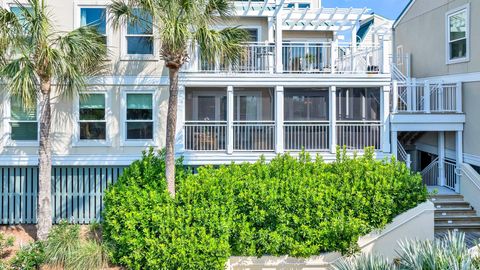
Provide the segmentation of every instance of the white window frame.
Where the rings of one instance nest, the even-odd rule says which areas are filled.
[[[11,96],[6,93],[3,105],[5,114],[3,126],[4,126],[4,133],[6,136],[6,146],[13,147],[21,146],[32,147],[39,147],[40,131],[40,105],[37,100],[36,112],[37,132],[37,140],[12,140],[11,135],[11,127],[10,123],[12,122],[11,117]],[[33,121],[24,121],[27,122],[35,122]],[[18,121],[12,121],[15,122],[20,122]]]
[[[263,121],[262,119],[250,120],[242,120],[238,119],[240,115],[240,99],[236,97],[249,96],[253,96],[257,98],[258,99],[257,108],[257,119],[259,115],[260,116],[263,116],[263,107],[262,92],[254,91],[247,90],[247,91],[240,90],[238,91],[234,91],[234,111],[235,109],[234,118],[234,122],[246,122]],[[228,108],[228,103],[227,105],[227,110]]]
[[[157,103],[159,91],[153,90],[126,90],[122,91],[121,110],[121,122],[120,126],[121,130],[120,132],[121,138],[121,146],[144,147],[158,147],[158,135],[157,131],[158,127],[158,115]],[[127,94],[152,94],[152,120],[153,124],[152,139],[127,139]],[[139,120],[139,122],[148,122],[148,120]]]
[[[453,64],[462,63],[470,61],[470,23],[471,25],[470,18],[470,2],[468,4],[458,7],[447,12],[445,16],[446,46],[446,65]],[[450,18],[453,16],[466,11],[466,56],[462,58],[452,59],[450,53]]]
[[[158,41],[156,37],[156,27],[152,24],[152,33],[151,35],[153,39],[153,54],[128,54],[127,50],[128,46],[127,37],[132,36],[137,36],[141,37],[150,35],[131,35],[127,34],[127,28],[128,22],[127,22],[120,26],[121,40],[121,45],[120,43],[121,51],[121,60],[132,60],[155,61],[159,61],[159,55],[158,50],[159,46]]]
[[[108,147],[112,145],[111,131],[112,129],[112,113],[110,109],[111,107],[111,100],[110,93],[105,90],[100,91],[88,91],[82,92],[75,96],[73,109],[74,109],[75,122],[74,133],[74,138],[72,146],[75,147],[104,146]],[[105,117],[104,121],[106,124],[106,129],[105,140],[80,140],[80,122],[86,122],[80,120],[80,94],[103,94],[105,98]],[[96,120],[90,122],[102,122]]]
[[[106,10],[106,34],[105,32],[107,44],[106,42],[107,47],[111,47],[113,32],[112,30],[113,28],[110,21],[107,8],[107,3],[103,1],[86,1],[84,0],[79,3],[75,4],[74,13],[74,29],[81,27],[81,9],[84,8],[105,8]]]
[[[195,91],[193,94],[192,99],[192,103],[193,115],[194,115],[196,119],[194,120],[189,120],[192,121],[204,121],[200,119],[198,119],[198,106],[199,108],[198,99],[200,97],[214,97],[215,99],[215,114],[216,118],[221,118],[221,109],[220,111],[221,103],[221,97],[223,96],[227,97],[227,91]],[[227,121],[226,119],[224,120],[208,120],[211,121]],[[219,94],[223,92],[225,93],[223,94]],[[228,110],[227,107],[226,110]]]

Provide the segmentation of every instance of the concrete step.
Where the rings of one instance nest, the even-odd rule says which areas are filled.
[[[445,232],[450,231],[474,232],[476,232],[480,231],[480,223],[478,222],[476,223],[467,223],[447,224],[441,224],[435,225],[435,233]]]
[[[430,197],[430,200],[435,203],[435,202],[450,201],[464,201],[464,197],[463,196],[458,194],[459,195],[435,195]]]
[[[436,209],[435,212],[435,217],[442,216],[451,216],[470,215],[475,215],[477,214],[475,210],[474,211],[471,207],[469,208],[450,208]]]
[[[435,217],[435,226],[439,225],[450,224],[472,224],[479,223],[480,225],[480,217],[473,215],[469,215],[467,216],[463,215],[461,216],[439,216]]]
[[[442,208],[440,209],[449,208],[469,208],[470,206],[471,205],[467,202],[463,201],[447,201],[443,202],[435,202],[434,204],[436,209]]]

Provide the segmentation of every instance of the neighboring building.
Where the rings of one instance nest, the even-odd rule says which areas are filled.
[[[422,172],[425,181],[431,185],[447,186],[463,192],[462,186],[465,182],[458,181],[459,175],[466,175],[462,169],[465,163],[480,169],[480,145],[478,141],[480,130],[480,123],[478,119],[480,112],[480,50],[480,0],[412,0],[394,24],[394,43],[396,68],[392,72],[398,86],[393,90],[395,111],[392,115],[392,138],[398,137],[400,141],[412,155],[413,168]],[[408,119],[416,119],[416,123],[408,123]]]
[[[296,153],[304,149],[329,161],[335,160],[336,145],[345,146],[351,152],[373,146],[379,159],[391,154],[389,115],[391,80],[389,63],[390,49],[388,34],[376,21],[384,19],[374,15],[375,25],[365,31],[363,39],[357,44],[356,33],[371,16],[368,9],[322,7],[319,0],[287,1],[272,0],[258,1],[235,1],[237,19],[235,23],[251,32],[251,42],[245,44],[245,55],[234,69],[219,62],[212,63],[204,62],[198,49],[193,49],[190,63],[181,71],[176,149],[178,156],[184,156],[185,165],[220,164],[258,160],[262,154],[268,160],[280,153],[289,152]],[[121,172],[122,168],[139,158],[143,150],[151,146],[159,150],[164,146],[168,93],[168,73],[158,55],[159,46],[148,26],[134,27],[125,26],[115,32],[105,16],[108,0],[48,0],[57,27],[61,30],[70,30],[85,24],[98,25],[112,51],[110,74],[91,80],[88,98],[68,101],[56,97],[53,101],[53,118],[54,210],[57,217],[68,218],[72,216],[81,223],[98,218],[101,207],[101,193]],[[1,205],[24,207],[34,201],[37,158],[38,128],[36,112],[24,112],[19,101],[4,95],[0,97],[2,103],[0,129],[0,159],[2,183],[13,182],[12,187],[3,190],[7,201],[14,197],[12,203]],[[3,223],[34,222],[35,216],[20,213],[12,217],[3,216]],[[347,31],[354,34],[348,43],[339,39],[339,34]],[[14,0],[2,2],[3,7],[14,8]],[[29,194],[29,201],[24,204],[22,194]],[[86,189],[80,197],[77,191]]]

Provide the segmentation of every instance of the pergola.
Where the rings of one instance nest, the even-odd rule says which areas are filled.
[[[344,31],[353,29],[357,25],[358,21],[368,18],[370,10],[366,8],[312,8],[302,9],[288,8],[284,0],[250,0],[246,1],[236,1],[237,16],[248,17],[268,17],[282,21],[282,30],[308,30],[331,31]]]

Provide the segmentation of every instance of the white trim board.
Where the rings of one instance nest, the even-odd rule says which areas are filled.
[[[414,4],[415,2],[415,0],[413,0],[409,2],[404,10],[403,10],[401,14],[394,23],[393,26],[393,28],[396,28],[400,22],[401,22],[404,17],[409,11]]]
[[[480,72],[473,72],[471,73],[452,74],[446,75],[434,76],[430,77],[418,78],[417,81],[431,81],[429,82],[441,81],[445,83],[449,83],[464,82],[462,83],[471,82],[480,82]]]

